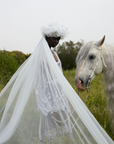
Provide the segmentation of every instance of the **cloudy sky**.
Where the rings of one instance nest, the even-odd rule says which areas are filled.
[[[69,41],[71,40],[76,43],[77,42],[81,40],[79,39],[83,39],[86,41],[94,40],[96,41],[100,39],[105,35],[106,35],[106,43],[114,44],[114,0],[0,0],[0,50],[4,49],[10,51],[16,50],[21,51],[25,53],[32,53],[37,45],[42,36],[41,35],[40,30],[41,26],[45,25],[52,22],[56,22],[67,27],[70,33],[68,37],[61,41],[61,43],[65,41]]]

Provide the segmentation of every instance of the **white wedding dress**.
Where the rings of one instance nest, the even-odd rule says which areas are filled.
[[[77,144],[113,144],[113,141],[100,125],[85,105],[77,94],[63,75],[61,71],[60,61],[56,63],[45,39],[42,38],[34,52],[22,65],[15,73],[0,94],[0,110],[2,114],[0,125],[0,144],[42,144],[44,143],[49,144],[51,139],[53,144],[64,144],[68,143]],[[5,106],[4,112],[1,109]]]
[[[61,89],[63,88],[59,88],[61,95],[61,99],[62,100],[58,100],[58,96],[59,97],[57,92],[56,91],[56,85],[58,85],[58,87],[61,87],[56,77],[53,79],[48,79],[46,74],[45,73],[45,67],[43,67],[41,71],[43,71],[38,75],[37,76],[35,82],[35,91],[37,103],[39,109],[46,117],[50,111],[52,114],[55,110],[55,112],[57,111],[64,110],[62,111],[67,111],[69,113],[71,112],[70,107],[68,103],[67,97],[66,96],[63,90]],[[58,59],[58,62],[56,62],[62,73],[62,69],[61,62],[57,54],[55,53],[57,52],[54,52]],[[44,75],[44,83],[42,86],[40,82],[39,84],[39,81],[43,77],[40,75]],[[53,93],[51,91],[50,86],[52,87]],[[54,94],[54,99],[53,97]],[[60,102],[61,101],[61,104]],[[62,102],[63,101],[65,102]]]

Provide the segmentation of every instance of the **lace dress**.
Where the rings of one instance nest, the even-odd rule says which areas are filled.
[[[71,112],[69,104],[66,96],[59,83],[58,82],[57,78],[56,78],[52,80],[51,78],[47,77],[45,73],[45,69],[41,68],[42,69],[40,75],[38,75],[36,80],[35,83],[35,89],[36,99],[39,111],[40,110],[46,117],[50,111],[50,113],[51,113],[61,110],[63,110],[69,113]],[[62,67],[61,62],[56,52],[54,52],[58,59],[57,65],[58,65],[62,73]],[[41,79],[44,79],[45,83],[44,81],[43,84],[39,84],[39,80],[42,81]],[[57,92],[57,89],[59,89],[59,92]]]

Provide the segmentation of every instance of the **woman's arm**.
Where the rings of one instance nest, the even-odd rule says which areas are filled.
[[[58,62],[59,61],[56,55],[55,54],[55,53],[52,49],[51,51],[56,62]]]
[[[52,50],[51,51],[55,60],[61,71],[63,73],[62,69],[62,65],[60,60],[56,52]]]

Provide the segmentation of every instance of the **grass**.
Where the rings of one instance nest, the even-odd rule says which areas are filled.
[[[106,105],[106,99],[104,91],[104,87],[102,78],[102,74],[101,74],[97,76],[91,83],[88,95],[88,98],[85,104],[97,120],[99,123],[112,139],[114,140],[114,137],[112,133],[110,122],[108,109]],[[76,92],[77,92],[77,90],[74,82],[75,74],[75,69],[71,70],[67,70],[63,72],[65,76]],[[83,101],[84,101],[87,93],[86,91],[84,92],[80,92],[79,95],[82,100]],[[64,141],[65,143],[66,144],[70,143],[70,139],[63,136],[61,137],[61,141]],[[0,84],[0,92],[4,86]],[[51,144],[53,143],[52,141]]]
[[[97,120],[99,123],[112,139],[114,140],[114,135],[112,133],[110,118],[109,119],[109,114],[106,102],[106,96],[104,92],[104,86],[102,76],[102,74],[101,74],[97,76],[96,76],[94,80],[92,81],[90,87],[89,85],[89,90],[88,97],[86,103],[85,103],[88,108]],[[74,82],[75,76],[75,69],[74,69],[70,71],[64,71],[64,74],[67,79],[72,86],[74,88],[76,92],[78,92]],[[86,97],[87,91],[83,91],[85,92],[80,92],[79,95],[82,100],[83,101],[84,101]]]
[[[4,85],[0,84],[0,92],[4,87]]]

